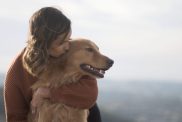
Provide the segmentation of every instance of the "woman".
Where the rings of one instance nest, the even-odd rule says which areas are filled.
[[[71,34],[71,23],[69,19],[59,10],[55,8],[51,7],[44,7],[37,11],[33,14],[30,20],[29,27],[29,32],[27,44],[26,48],[17,56],[11,65],[7,73],[5,81],[4,94],[5,107],[6,117],[6,122],[27,122],[27,115],[31,108],[33,108],[31,112],[35,112],[36,108],[41,102],[42,99],[49,99],[55,102],[64,101],[65,103],[74,107],[90,109],[90,113],[88,118],[88,122],[101,122],[100,112],[95,102],[97,96],[97,92],[90,93],[89,91],[93,90],[97,91],[97,86],[96,79],[92,79],[88,77],[84,77],[81,79],[79,84],[72,84],[66,87],[62,87],[58,89],[40,88],[34,93],[32,93],[31,87],[33,83],[37,81],[38,77],[44,69],[49,57],[57,58],[64,54],[69,48],[69,42]],[[65,92],[69,90],[69,94]],[[91,83],[93,85],[87,85]],[[75,98],[71,100],[70,98]]]

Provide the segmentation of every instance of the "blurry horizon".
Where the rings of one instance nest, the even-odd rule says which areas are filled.
[[[137,82],[114,82],[114,84],[112,80],[106,81],[108,80],[103,80],[105,81],[99,81],[98,86],[99,84],[99,97],[98,95],[97,103],[99,107],[101,113],[102,121],[107,122],[181,122],[182,120],[181,114],[182,110],[182,97],[181,92],[182,86],[182,82],[175,83],[173,82]],[[3,95],[0,95],[0,121],[5,121],[3,102]],[[0,83],[0,94],[3,94],[3,89]]]
[[[115,63],[111,69],[105,73],[105,79],[110,79],[120,81],[127,81],[136,80],[134,81],[146,80],[177,81],[182,82],[182,77],[181,73],[182,65],[182,12],[182,1],[178,0],[137,0],[139,1],[131,0],[110,0],[106,1],[102,0],[97,1],[95,0],[80,0],[76,1],[72,0],[53,1],[49,0],[45,1],[44,0],[34,1],[22,1],[18,0],[14,1],[7,0],[5,1],[1,1],[0,10],[0,34],[1,32],[0,40],[1,44],[0,51],[0,73],[6,73],[10,63],[17,54],[25,47],[27,36],[29,19],[33,13],[42,7],[49,6],[54,6],[61,9],[72,22],[72,32],[73,30],[72,38],[82,37],[90,39],[96,43],[99,47],[101,52],[111,58],[114,59]]]

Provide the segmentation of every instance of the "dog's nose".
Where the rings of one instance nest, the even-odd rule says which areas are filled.
[[[108,59],[107,62],[107,64],[111,67],[113,65],[114,61],[112,59]]]

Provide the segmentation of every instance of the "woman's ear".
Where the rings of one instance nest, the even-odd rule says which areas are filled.
[[[51,47],[50,48],[48,51],[50,55],[54,57],[58,57],[62,55],[69,50],[69,46],[70,44],[71,43],[67,42],[62,43],[64,44],[58,45]]]

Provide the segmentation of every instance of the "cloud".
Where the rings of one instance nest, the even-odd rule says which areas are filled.
[[[5,56],[1,50],[9,50],[9,56],[4,63],[11,59],[15,53],[23,47],[26,39],[28,21],[33,12],[44,6],[53,6],[60,7],[63,11],[72,21],[73,37],[81,36],[92,39],[94,41],[98,44],[102,52],[115,60],[114,66],[108,73],[107,77],[120,79],[124,78],[143,79],[151,78],[162,79],[178,79],[182,80],[182,76],[180,74],[180,70],[182,67],[182,57],[181,59],[182,51],[182,22],[181,9],[182,2],[179,0],[136,0],[106,0],[80,0],[76,1],[72,0],[65,0],[61,1],[57,0],[22,1],[19,0],[13,1],[8,0],[1,2],[0,9],[1,27],[0,32],[5,34],[1,36],[1,41],[6,40],[5,45],[0,49],[1,56]],[[12,49],[7,48],[9,43],[12,43]]]

